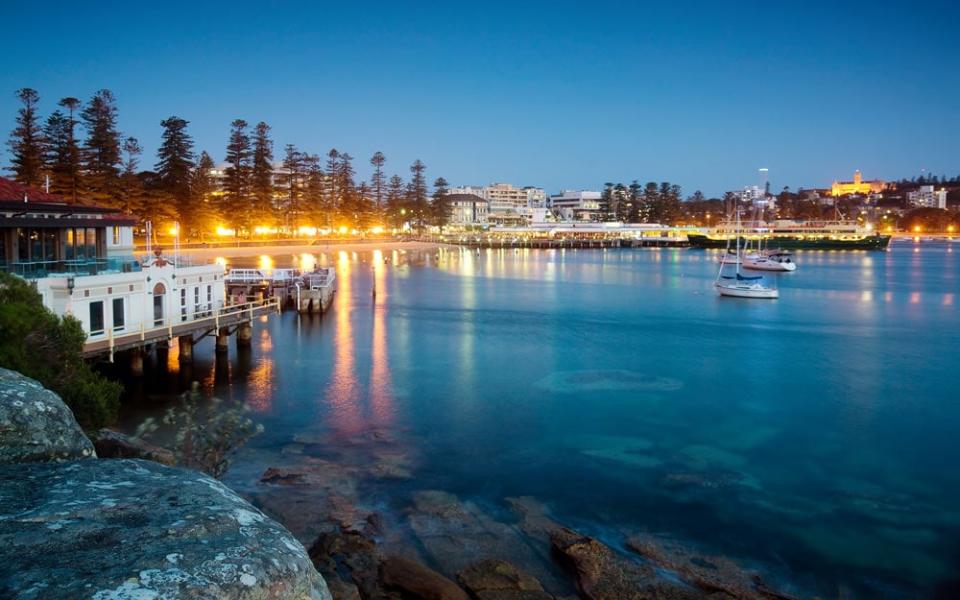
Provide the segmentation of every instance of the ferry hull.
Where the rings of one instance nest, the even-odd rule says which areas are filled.
[[[793,249],[851,250],[885,250],[890,242],[890,236],[874,235],[855,239],[816,238],[811,239],[788,236],[780,236],[764,238],[765,244],[772,248]],[[698,248],[726,248],[728,244],[728,239],[714,238],[705,235],[689,234],[688,239],[690,246]],[[746,241],[741,237],[741,245]],[[730,245],[734,244],[735,240],[730,240]]]

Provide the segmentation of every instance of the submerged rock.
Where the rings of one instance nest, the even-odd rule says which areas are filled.
[[[425,600],[470,600],[466,592],[454,582],[433,570],[419,563],[400,557],[388,557],[380,564],[380,579],[384,586],[391,589],[396,589],[415,598]]]
[[[682,381],[670,378],[650,375],[628,370],[578,370],[554,372],[533,384],[538,388],[557,393],[604,392],[630,391],[647,392],[661,392],[676,391],[682,387]]]
[[[569,583],[560,578],[550,558],[548,548],[545,544],[542,550],[534,547],[529,538],[516,528],[492,517],[484,510],[473,502],[460,500],[457,496],[438,490],[427,490],[414,493],[407,522],[419,542],[425,557],[445,573],[452,574],[458,573],[480,561],[492,558],[503,559],[520,566],[533,574],[548,590],[563,592],[571,589]]]
[[[545,592],[539,581],[510,563],[502,560],[488,559],[474,564],[457,574],[457,578],[461,585],[468,590],[473,597],[479,600],[553,600],[553,596]]]
[[[181,598],[329,600],[327,586],[312,565],[303,547],[284,529],[220,483],[203,474],[140,460],[118,459],[0,466],[0,597],[35,598]]]
[[[575,574],[581,595],[588,600],[689,600],[707,598],[706,594],[696,589],[660,578],[652,567],[623,558],[607,546],[595,539],[566,528],[559,528],[551,534],[552,548],[565,566]],[[726,594],[710,598],[725,598]]]
[[[141,439],[129,436],[116,431],[104,428],[99,430],[93,440],[97,455],[101,458],[136,458],[148,460],[169,466],[175,466],[176,459],[172,451],[149,443]]]
[[[0,368],[0,464],[6,464],[41,461],[59,461],[95,457],[94,446],[80,428],[73,414],[63,401],[53,392],[44,388],[39,382],[11,370]]]
[[[365,598],[378,598],[385,595],[379,579],[379,568],[382,558],[375,543],[368,536],[355,532],[327,532],[319,535],[310,547],[308,553],[314,565],[324,577],[328,584],[334,600],[348,600],[356,595]]]
[[[627,547],[652,563],[675,572],[684,580],[707,592],[722,592],[743,600],[784,600],[792,597],[768,587],[759,574],[747,571],[728,558],[717,556],[705,556],[676,541],[643,534],[631,536],[627,541]]]

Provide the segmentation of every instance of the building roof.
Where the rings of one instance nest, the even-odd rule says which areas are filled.
[[[91,205],[70,204],[61,198],[21,184],[9,179],[0,177],[0,227],[70,226],[76,224],[91,226],[95,223],[99,225],[134,225],[137,219],[130,215],[126,215],[117,209]]]
[[[46,193],[39,189],[26,186],[9,178],[0,177],[0,201],[14,201],[23,202],[25,195],[29,201],[65,203],[63,199],[57,196]]]
[[[478,202],[487,203],[487,201],[479,196],[474,194],[462,193],[453,193],[451,194],[447,194],[446,197],[449,201],[454,202]]]

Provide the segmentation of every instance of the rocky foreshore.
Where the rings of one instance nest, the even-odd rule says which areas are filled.
[[[642,532],[624,532],[618,540],[606,534],[603,541],[560,522],[544,504],[531,497],[505,498],[500,506],[489,506],[440,490],[416,490],[414,476],[418,458],[403,451],[408,446],[385,431],[373,429],[349,437],[297,436],[283,451],[289,462],[264,469],[257,483],[242,491],[258,506],[288,526],[309,549],[310,557],[327,582],[334,599],[532,600],[727,599],[769,600],[791,597],[774,589],[757,574],[725,558],[706,555],[677,540]],[[411,490],[392,492],[386,501],[369,498],[371,482],[409,483],[391,487]]]
[[[347,440],[296,438],[284,449],[290,463],[267,468],[252,488],[243,490],[258,509],[216,480],[195,471],[176,468],[171,452],[105,429],[88,439],[58,397],[31,380],[0,368],[0,597],[132,600],[171,598],[389,600],[504,600],[781,599],[790,597],[767,585],[760,576],[723,557],[707,556],[678,541],[643,532],[623,532],[620,540],[600,539],[559,522],[545,505],[530,497],[505,498],[501,507],[482,505],[441,490],[415,490],[390,499],[391,509],[365,501],[364,482],[383,480],[412,482],[417,460],[384,431],[369,431]]]
[[[179,598],[329,600],[327,585],[311,564],[305,548],[284,528],[217,481],[201,473],[135,458],[97,459],[93,446],[60,398],[31,379],[0,368],[0,597],[27,599],[89,598],[96,600],[145,600]],[[125,456],[166,457],[165,453],[141,453],[115,437],[103,447],[125,446]]]

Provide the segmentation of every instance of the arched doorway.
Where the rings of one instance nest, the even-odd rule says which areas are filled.
[[[164,325],[164,298],[166,289],[163,283],[159,282],[154,286],[153,293],[153,306],[154,326],[158,327]]]

